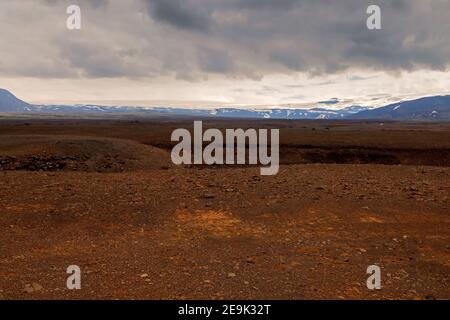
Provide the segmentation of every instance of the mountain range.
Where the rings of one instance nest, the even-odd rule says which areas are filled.
[[[379,107],[372,107],[353,105],[341,108],[333,107],[333,102],[327,106],[307,108],[283,108],[273,107],[268,109],[248,108],[213,108],[209,109],[160,107],[120,106],[106,106],[90,104],[64,105],[35,105],[24,102],[5,89],[0,89],[0,113],[18,113],[85,114],[113,114],[117,113],[128,114],[148,114],[153,113],[200,117],[250,118],[263,119],[349,119],[372,120],[397,120],[406,121],[410,120],[431,121],[450,121],[450,95],[426,97],[414,100],[406,101]]]

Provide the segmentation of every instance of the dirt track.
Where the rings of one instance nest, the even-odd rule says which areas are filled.
[[[306,145],[306,140],[314,147],[359,146],[363,149],[377,147],[403,151],[400,163],[409,160],[412,165],[359,164],[363,156],[345,158],[338,164],[302,163],[298,153],[285,159],[299,159],[281,166],[279,174],[273,177],[261,177],[257,168],[173,168],[168,161],[168,150],[155,150],[154,167],[124,166],[114,172],[93,172],[82,166],[70,169],[0,170],[0,297],[8,299],[77,299],[81,298],[174,299],[187,298],[240,299],[450,299],[450,170],[445,161],[432,154],[427,157],[441,166],[424,166],[404,154],[431,149],[447,154],[450,128],[415,124],[404,127],[393,124],[382,130],[372,124],[362,126],[309,122],[282,123],[282,143],[289,145]],[[129,139],[132,145],[143,143],[142,147],[168,145],[167,132],[180,124],[159,125],[119,123],[33,124],[8,123],[0,127],[0,137],[30,135],[71,136]],[[65,286],[67,265],[78,264],[82,270],[82,290],[69,291]],[[366,267],[373,264],[380,265],[382,272],[382,290],[371,291],[366,288]],[[5,158],[12,149],[4,147],[0,151]],[[7,140],[15,151],[18,144],[15,140]],[[41,152],[43,148],[22,154],[27,156]],[[31,290],[23,290],[33,283],[38,284]]]

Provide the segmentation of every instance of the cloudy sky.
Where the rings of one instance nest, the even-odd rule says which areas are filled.
[[[0,87],[8,89],[21,98],[33,102],[76,101],[80,102],[117,100],[122,102],[165,101],[189,105],[224,104],[300,104],[336,98],[376,105],[392,100],[418,96],[450,93],[450,0],[69,0],[1,0],[0,5]],[[66,7],[74,3],[81,7],[82,30],[69,31],[66,26]],[[381,7],[382,30],[370,30],[366,27],[367,7],[373,3]]]

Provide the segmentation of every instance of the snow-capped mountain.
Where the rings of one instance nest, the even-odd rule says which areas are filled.
[[[450,95],[445,96],[440,96],[426,97],[409,101],[404,101],[388,105],[384,107],[378,108],[371,110],[367,110],[348,116],[352,119],[369,119],[392,120],[441,120],[446,121],[450,120]]]
[[[185,108],[161,107],[135,107],[121,106],[115,107],[111,106],[89,105],[77,105],[73,106],[57,105],[36,105],[30,110],[23,110],[27,112],[56,113],[131,113],[135,114],[150,113],[154,113],[204,117],[247,118],[270,119],[342,119],[363,110],[368,110],[368,108],[356,106],[347,107],[342,109],[329,109],[323,108],[301,109],[294,109],[274,108],[270,109],[234,108],[191,109]]]
[[[343,106],[343,102],[335,98],[317,103],[311,108],[304,107],[300,108],[274,106],[266,108],[257,107],[215,108],[182,108],[158,106],[151,107],[131,106],[106,106],[91,104],[63,105],[31,105],[17,98],[7,90],[0,89],[0,112],[15,113],[81,114],[161,114],[178,116],[199,117],[230,118],[277,119],[374,119],[397,120],[450,120],[450,96],[439,96],[429,97],[408,101],[404,101],[377,108],[357,105]]]
[[[317,103],[320,107],[308,108],[289,108],[273,107],[265,109],[248,107],[244,108],[185,108],[165,107],[161,106],[155,107],[125,106],[106,106],[91,104],[63,105],[31,105],[17,98],[7,90],[0,89],[0,112],[35,113],[48,113],[83,114],[87,113],[106,114],[116,113],[139,114],[146,114],[151,113],[179,115],[197,117],[214,117],[237,118],[279,119],[342,119],[352,114],[369,109],[365,107],[355,106],[340,108],[336,108],[334,105],[337,100],[326,101]]]
[[[0,89],[0,112],[25,112],[32,108],[32,106],[25,102],[19,99],[10,92],[4,89]]]

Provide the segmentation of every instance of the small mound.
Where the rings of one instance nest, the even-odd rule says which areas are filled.
[[[168,168],[170,167],[170,156],[168,152],[154,147],[127,140],[104,138],[69,136],[6,136],[2,135],[0,141],[0,170],[56,171],[112,172]]]

